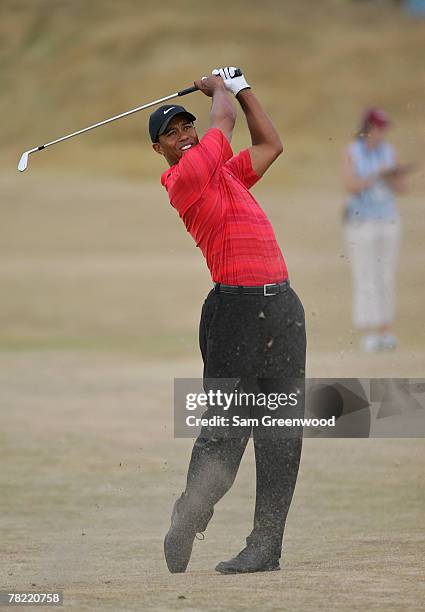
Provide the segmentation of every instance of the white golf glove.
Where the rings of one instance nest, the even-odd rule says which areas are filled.
[[[225,88],[236,96],[241,91],[250,87],[245,78],[243,74],[240,76],[235,76],[236,68],[232,66],[228,67],[217,68],[212,71],[212,75],[221,76],[224,82]]]

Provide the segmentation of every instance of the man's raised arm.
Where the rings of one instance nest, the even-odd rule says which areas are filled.
[[[225,87],[235,95],[246,117],[248,128],[250,132],[252,145],[249,149],[253,168],[257,175],[262,176],[269,167],[283,151],[283,146],[278,133],[271,120],[265,112],[255,95],[251,90],[243,75],[231,78],[232,72],[237,69],[231,67],[214,70],[213,74],[219,74],[223,80]]]
[[[261,106],[254,93],[249,89],[244,89],[238,94],[237,99],[246,117],[248,128],[250,132],[252,145],[249,150],[251,157],[252,166],[257,175],[262,176],[279,155],[283,152],[283,146],[278,133],[272,122]]]
[[[214,127],[221,130],[230,143],[236,119],[236,111],[233,102],[226,89],[223,81],[220,76],[209,76],[194,82],[199,90],[209,97],[212,97],[212,104],[210,114],[210,127]]]

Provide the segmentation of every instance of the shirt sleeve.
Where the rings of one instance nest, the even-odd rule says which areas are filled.
[[[227,139],[221,130],[214,128],[210,128],[196,146],[188,150],[179,161],[176,167],[172,168],[169,174],[165,176],[163,183],[167,190],[171,203],[178,211],[181,216],[199,199],[206,188],[214,178],[218,176],[223,164],[232,157],[233,152]]]
[[[387,165],[391,168],[395,167],[396,165],[396,158],[397,160],[395,149],[391,144],[386,143],[385,149],[384,152],[384,160],[386,164]]]
[[[251,156],[248,149],[244,149],[238,154],[234,156],[226,162],[225,167],[237,178],[242,182],[247,189],[249,189],[260,180],[260,176],[256,174],[252,166]]]

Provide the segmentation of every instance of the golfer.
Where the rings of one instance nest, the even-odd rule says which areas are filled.
[[[353,286],[353,322],[355,327],[362,331],[361,348],[367,352],[389,349],[394,349],[397,345],[397,339],[393,332],[393,325],[395,313],[395,273],[400,237],[400,217],[396,205],[395,194],[405,191],[405,175],[409,167],[400,165],[394,147],[386,141],[390,121],[387,115],[382,109],[370,108],[364,114],[355,140],[345,149],[343,159],[343,180],[348,193],[345,204],[344,231],[352,268]]]
[[[170,167],[162,174],[161,181],[168,193],[170,201],[205,257],[214,285],[203,305],[200,324],[200,346],[204,364],[204,387],[225,389],[229,379],[236,381],[234,388],[266,393],[288,391],[288,381],[304,381],[306,344],[304,312],[301,302],[289,284],[287,268],[269,220],[250,191],[283,150],[279,135],[243,76],[235,76],[235,68],[216,69],[211,76],[195,82],[200,91],[212,99],[209,128],[200,141],[194,126],[195,117],[181,106],[169,105],[160,107],[150,116],[149,129],[154,151],[163,156]],[[284,527],[296,483],[302,444],[302,432],[295,435],[280,435],[281,430],[243,425],[224,431],[204,426],[194,445],[188,471],[186,489],[174,505],[170,527],[164,543],[166,561],[170,572],[184,572],[189,562],[195,535],[205,530],[213,514],[214,506],[232,486],[251,433],[254,439],[256,468],[256,502],[253,528],[242,551],[232,559],[219,563],[215,569],[223,574],[278,570]],[[235,96],[243,111],[251,137],[251,146],[234,155],[230,145],[236,118],[236,111],[231,94]],[[258,415],[268,409],[249,406],[246,413]],[[303,398],[300,392],[298,414],[303,413]],[[205,414],[215,413],[211,405]]]

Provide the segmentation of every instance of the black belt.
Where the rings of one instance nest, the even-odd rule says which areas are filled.
[[[275,283],[258,286],[239,286],[227,285],[219,283],[215,283],[215,292],[218,293],[241,294],[262,295],[267,297],[276,295],[285,292],[289,289],[289,280],[286,280],[279,284]]]

